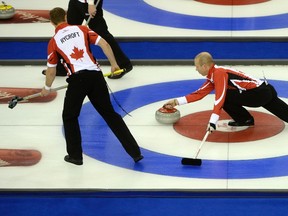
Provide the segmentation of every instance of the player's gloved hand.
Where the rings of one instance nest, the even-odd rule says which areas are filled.
[[[213,123],[209,123],[207,128],[207,132],[208,131],[211,133],[216,130],[216,125]]]

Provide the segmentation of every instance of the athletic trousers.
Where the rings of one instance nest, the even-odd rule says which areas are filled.
[[[78,119],[84,99],[87,96],[94,107],[103,118],[129,155],[133,158],[137,157],[141,155],[139,146],[122,118],[114,109],[111,102],[106,82],[101,72],[97,71],[89,71],[85,70],[81,73],[72,75],[66,80],[69,84],[66,92],[62,116],[64,128],[67,151],[70,157],[74,159],[82,159],[82,146],[81,133]]]
[[[103,16],[103,12],[102,8],[103,0],[100,0],[100,1],[97,7],[97,11],[96,16],[92,19],[90,21],[88,25],[89,25],[90,29],[91,29],[105,39],[110,46],[113,51],[116,61],[120,68],[127,68],[128,65],[131,65],[130,59],[127,57],[121,49],[119,45],[112,34],[108,31],[108,27],[105,20]],[[69,2],[67,14],[67,20],[68,24],[73,25],[80,25],[82,24],[84,19],[88,19],[89,15],[87,15],[88,13],[88,4],[86,3],[82,3],[77,0],[70,0]],[[124,32],[124,28],[123,26],[123,30]]]
[[[236,122],[244,122],[254,117],[242,106],[253,107],[262,107],[281,119],[286,122],[288,122],[288,105],[277,96],[277,93],[273,86],[264,82],[261,86],[250,90],[239,92],[239,90],[234,90],[228,89],[226,95],[225,102],[223,108]]]

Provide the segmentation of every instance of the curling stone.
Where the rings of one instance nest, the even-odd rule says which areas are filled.
[[[181,116],[180,111],[175,108],[171,109],[167,109],[163,107],[159,109],[158,109],[155,114],[155,117],[158,122],[164,124],[171,124],[175,123],[179,120]]]
[[[2,3],[4,4],[0,5],[0,19],[8,19],[12,18],[15,14],[15,8],[10,5],[8,5],[3,2]]]

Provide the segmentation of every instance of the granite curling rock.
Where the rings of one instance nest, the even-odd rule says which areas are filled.
[[[155,112],[155,118],[159,123],[166,124],[171,124],[175,123],[179,120],[181,116],[180,111],[175,108],[171,109],[167,109],[163,107],[159,109]]]
[[[2,2],[1,6],[0,4],[0,19],[8,19],[12,18],[15,14],[15,8],[13,6],[5,4],[5,2]]]

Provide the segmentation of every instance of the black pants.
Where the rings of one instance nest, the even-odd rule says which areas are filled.
[[[122,50],[112,34],[108,31],[108,27],[105,20],[103,16],[103,12],[102,8],[103,0],[100,0],[100,1],[97,7],[97,11],[96,16],[92,19],[90,21],[88,25],[94,31],[107,41],[107,42],[111,47],[112,49],[117,62],[120,68],[125,68],[130,64],[131,64],[130,60],[125,54]],[[67,14],[67,21],[69,24],[76,25],[81,25],[84,19],[88,19],[89,15],[87,15],[88,13],[88,4],[82,3],[77,0],[70,0],[69,2]]]
[[[84,99],[87,96],[94,107],[103,118],[120,142],[128,154],[133,158],[137,157],[141,155],[139,146],[122,118],[114,109],[111,103],[109,93],[106,84],[106,82],[101,72],[92,71],[83,71],[83,73],[72,75],[66,80],[69,84],[66,93],[62,115],[68,155],[75,159],[82,159],[82,155],[81,134],[78,119]]]
[[[262,85],[254,89],[246,91],[242,91],[241,93],[237,90],[227,90],[225,101],[223,108],[235,121],[239,122],[243,122],[254,117],[242,106],[253,107],[262,107],[269,111],[273,114],[278,117],[283,121],[288,122],[288,105],[278,97],[276,91],[272,85],[263,83]]]

